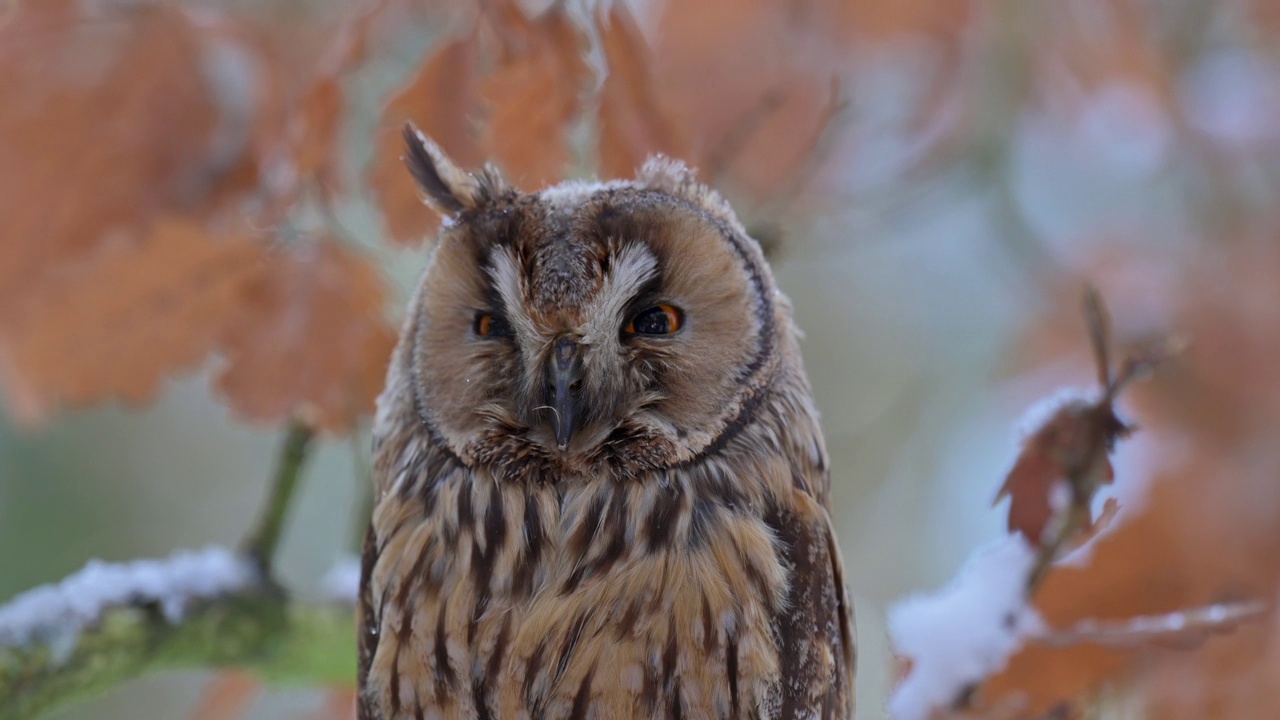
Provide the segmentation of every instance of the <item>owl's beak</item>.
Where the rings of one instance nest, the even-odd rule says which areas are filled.
[[[578,343],[571,338],[561,338],[556,341],[548,368],[554,431],[556,442],[559,450],[563,451],[569,444],[576,429],[580,414],[578,403],[578,392],[580,388],[582,371]]]

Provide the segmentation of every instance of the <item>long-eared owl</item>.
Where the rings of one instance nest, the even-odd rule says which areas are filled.
[[[450,718],[846,718],[852,716],[855,643],[839,554],[830,518],[827,457],[788,302],[778,289],[758,243],[749,237],[726,202],[677,161],[652,158],[632,180],[592,184],[570,182],[534,193],[520,193],[491,168],[466,173],[413,128],[406,128],[407,163],[430,205],[447,219],[410,305],[379,405],[374,431],[375,508],[364,551],[360,601],[359,716],[362,720]]]

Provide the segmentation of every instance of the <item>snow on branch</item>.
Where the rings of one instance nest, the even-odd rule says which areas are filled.
[[[156,605],[167,622],[178,623],[192,600],[213,598],[246,589],[257,581],[257,572],[252,564],[225,548],[211,546],[199,551],[179,550],[162,560],[146,559],[118,564],[91,561],[81,570],[54,584],[41,586],[22,593],[0,609],[0,646],[24,646],[34,641],[48,643],[56,656],[70,653],[81,630],[97,623],[106,609],[120,605]]]
[[[1043,632],[1044,624],[1026,598],[1026,583],[1038,554],[1020,535],[1008,535],[976,551],[950,585],[933,594],[912,596],[892,607],[888,618],[889,634],[895,649],[913,660],[910,675],[896,688],[889,702],[890,715],[897,720],[926,720],[936,708],[946,707],[965,695],[967,689],[1000,670],[1029,637]]]
[[[260,518],[238,552],[215,546],[196,551],[177,551],[168,557],[113,564],[96,561],[61,581],[24,592],[0,608],[0,720],[27,720],[151,672],[189,668],[234,668],[251,673],[264,683],[282,685],[352,685],[356,669],[354,600],[359,579],[358,562],[340,561],[325,582],[326,602],[310,604],[292,600],[273,576],[273,559],[315,434],[309,424],[298,420],[288,426]]]
[[[889,632],[896,651],[910,661],[910,671],[891,696],[889,709],[894,720],[925,720],[944,710],[966,710],[986,679],[1004,669],[1010,658],[1028,641],[1085,642],[1176,636],[1170,624],[1191,623],[1194,637],[1260,612],[1251,607],[1216,610],[1199,619],[1186,614],[1153,622],[1135,620],[1124,626],[1086,625],[1062,635],[1048,629],[1030,604],[1048,572],[1064,552],[1096,531],[1092,505],[1099,490],[1113,481],[1112,450],[1135,429],[1119,417],[1115,405],[1121,391],[1178,352],[1178,343],[1164,339],[1133,350],[1112,368],[1110,319],[1099,293],[1087,287],[1083,301],[1084,317],[1096,364],[1098,387],[1097,393],[1061,392],[1035,409],[1036,421],[1026,432],[1018,455],[995,500],[1010,497],[1006,536],[975,552],[950,586],[932,595],[911,597],[890,609]]]
[[[213,546],[201,551],[180,551],[165,559],[113,564],[94,562],[61,582],[27,591],[0,609],[0,719],[24,720],[151,672],[187,668],[237,668],[251,672],[266,683],[288,685],[344,685],[355,679],[355,621],[351,602],[302,603],[290,599],[277,585],[264,580],[255,558]]]
[[[1122,648],[1158,643],[1176,647],[1195,647],[1214,635],[1233,631],[1242,623],[1259,619],[1271,609],[1268,603],[1255,600],[1227,603],[1220,603],[1153,616],[1141,616],[1118,621],[1108,621],[1089,619],[1081,621],[1066,630],[1044,631],[1031,638],[1037,643],[1059,647],[1086,643]]]
[[[357,602],[361,572],[360,558],[353,555],[341,558],[333,564],[323,577],[321,581],[321,590],[325,598],[335,602],[339,602],[353,605]]]

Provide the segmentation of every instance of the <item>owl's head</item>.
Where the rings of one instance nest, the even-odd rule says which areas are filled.
[[[697,182],[683,165],[663,158],[649,161],[634,180],[599,184],[567,183],[535,193],[519,193],[491,168],[469,173],[453,164],[428,138],[406,127],[407,162],[428,203],[447,218],[411,308],[393,371],[412,392],[416,413],[434,435],[467,464],[484,464],[498,472],[593,472],[605,465],[627,475],[687,462],[723,446],[749,421],[765,391],[789,320],[778,299],[764,256],[720,197]]]

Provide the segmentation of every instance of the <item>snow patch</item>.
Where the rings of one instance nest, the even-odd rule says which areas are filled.
[[[191,601],[217,597],[251,586],[257,579],[256,571],[250,562],[224,547],[211,546],[201,550],[177,550],[166,559],[146,559],[116,564],[93,559],[82,569],[59,582],[34,588],[19,595],[0,609],[0,646],[20,646],[35,642],[49,643],[56,657],[64,657],[70,653],[80,632],[96,623],[110,607],[131,604],[156,603],[166,619],[173,624],[179,621]]]
[[[1077,147],[1099,158],[1113,173],[1122,177],[1148,177],[1162,166],[1169,156],[1175,140],[1172,125],[1158,98],[1148,89],[1138,84],[1125,82],[1110,82],[1088,97],[1079,116],[1076,131]]]
[[[1033,403],[1024,413],[1015,425],[1017,434],[1017,446],[1019,451],[1025,441],[1041,429],[1063,408],[1073,405],[1080,406],[1095,404],[1100,400],[1100,390],[1087,391],[1071,387],[1063,387]]]
[[[1210,137],[1246,152],[1252,144],[1266,141],[1276,135],[1275,117],[1280,108],[1280,89],[1275,81],[1276,67],[1239,48],[1206,53],[1183,79],[1181,86],[1182,106],[1191,125]]]
[[[596,193],[632,185],[632,181],[622,180],[613,180],[605,182],[582,180],[569,180],[543,190],[538,193],[538,197],[553,207],[558,209],[567,208],[581,203]]]
[[[896,689],[889,700],[890,715],[897,720],[926,720],[934,709],[947,707],[956,700],[967,686],[1000,671],[1028,636],[1043,631],[1044,623],[1025,598],[1025,586],[1037,554],[1020,535],[1014,533],[975,550],[951,584],[931,595],[916,595],[899,602],[889,610],[888,627],[890,638],[898,654],[908,657],[913,663],[909,674]]]
[[[359,558],[354,556],[348,556],[338,560],[326,573],[321,580],[321,591],[326,599],[336,602],[353,605],[357,602],[359,594],[361,571],[361,563]]]

